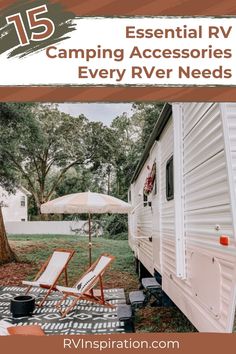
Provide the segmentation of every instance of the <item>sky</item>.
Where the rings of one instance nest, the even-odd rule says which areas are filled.
[[[84,114],[89,120],[94,121],[102,121],[106,125],[110,125],[113,119],[124,112],[127,112],[130,116],[132,107],[132,103],[106,103],[108,104],[102,103],[65,103],[57,105],[60,110],[73,116],[77,116],[80,114]]]

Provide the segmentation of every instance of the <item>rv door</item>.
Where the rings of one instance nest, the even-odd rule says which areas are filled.
[[[160,147],[158,142],[156,145],[157,146],[155,154],[156,169],[155,182],[152,200],[152,231],[153,253],[153,257],[154,269],[160,273],[160,275],[162,270],[161,267],[161,235],[160,224],[161,226],[160,220],[161,198],[161,183],[160,185],[161,178],[160,173],[161,169],[160,152]]]

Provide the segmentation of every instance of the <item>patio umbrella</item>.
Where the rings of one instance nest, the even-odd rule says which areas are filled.
[[[91,219],[91,215],[95,213],[99,214],[106,213],[114,213],[125,214],[132,210],[132,206],[131,205],[117,198],[104,194],[89,192],[84,192],[80,193],[76,193],[67,195],[60,197],[48,202],[41,205],[41,212],[47,214],[55,213],[56,214],[69,214],[88,213],[89,217],[89,260],[90,266],[92,263],[92,252]]]

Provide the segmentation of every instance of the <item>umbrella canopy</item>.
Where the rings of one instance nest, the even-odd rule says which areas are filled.
[[[41,208],[41,212],[48,214],[52,213],[65,214],[71,214],[86,213],[90,214],[99,213],[116,213],[123,214],[127,213],[133,209],[131,205],[117,198],[107,195],[98,193],[86,192],[78,193],[66,195],[55,199],[46,203],[42,204]]]
[[[108,195],[97,193],[87,192],[79,193],[71,194],[60,197],[48,202],[41,205],[41,212],[48,214],[53,213],[64,214],[68,214],[89,213],[89,264],[92,265],[92,252],[91,229],[91,214],[98,213],[114,213],[125,214],[132,210],[132,206],[131,205],[117,198]]]

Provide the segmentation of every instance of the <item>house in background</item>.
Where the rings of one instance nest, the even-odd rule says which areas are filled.
[[[14,194],[11,194],[7,192],[1,187],[0,188],[0,202],[2,206],[2,210],[4,222],[28,221],[28,197],[31,195],[29,191],[27,191],[24,187],[20,187],[16,190]]]

